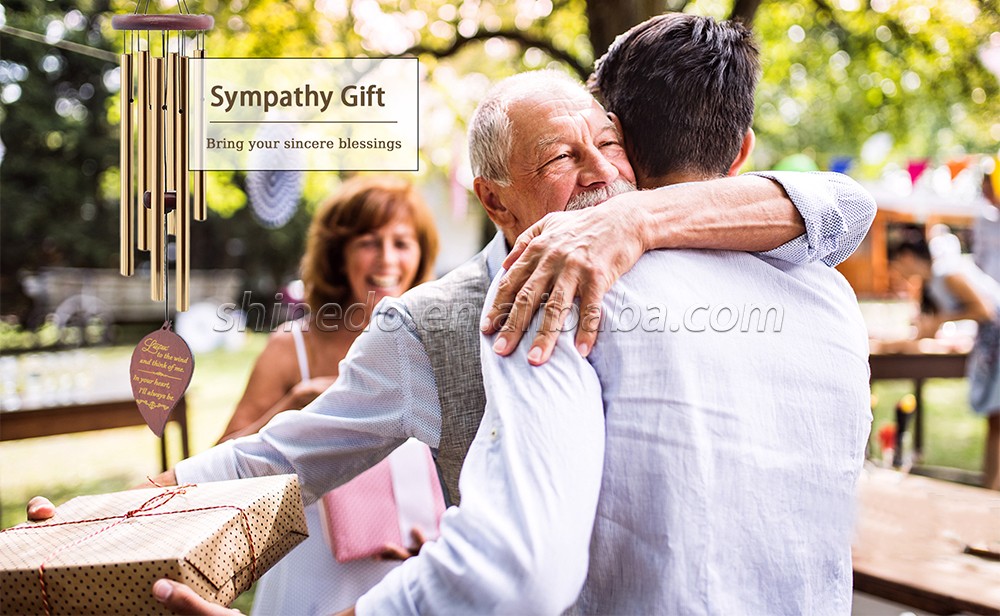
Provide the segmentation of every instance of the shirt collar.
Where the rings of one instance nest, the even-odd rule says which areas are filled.
[[[498,231],[494,238],[485,248],[488,273],[491,280],[499,273],[502,268],[502,264],[508,253],[508,248],[503,233]]]

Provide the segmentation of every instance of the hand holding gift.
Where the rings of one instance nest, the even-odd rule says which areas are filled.
[[[237,610],[217,605],[203,598],[186,585],[167,579],[160,579],[153,586],[152,590],[154,597],[173,613],[200,616],[230,616],[242,613]]]
[[[182,581],[204,598],[226,605],[307,535],[298,482],[294,475],[283,476],[121,492],[112,494],[78,497],[59,507],[46,523],[27,523],[0,532],[0,584],[6,590],[0,597],[0,613],[163,613],[164,607],[150,596],[154,581],[166,577]],[[50,515],[51,502],[34,498],[29,508],[37,516]]]
[[[153,594],[167,609],[176,614],[183,614],[193,616],[231,616],[242,613],[237,610],[223,607],[205,600],[187,586],[183,584],[167,579],[160,579],[153,585]],[[355,612],[353,607],[339,613],[335,616],[354,616]]]

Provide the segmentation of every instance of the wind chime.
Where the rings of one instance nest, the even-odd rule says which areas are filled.
[[[150,253],[151,300],[163,302],[168,313],[168,280],[167,239],[171,234],[175,237],[176,311],[187,311],[190,301],[190,219],[206,220],[205,171],[190,171],[188,143],[192,115],[189,98],[201,99],[200,88],[190,97],[189,33],[193,33],[193,57],[204,58],[204,33],[214,27],[212,16],[191,14],[182,0],[179,14],[163,15],[138,14],[113,16],[112,27],[123,32],[123,53],[121,57],[121,134],[120,273],[128,277],[135,273],[135,249]],[[154,433],[161,438],[171,410],[180,402],[193,374],[194,360],[187,343],[173,331],[166,315],[162,328],[144,337],[133,352],[130,373],[131,388],[139,410]],[[159,56],[152,53],[158,42]]]
[[[121,136],[120,271],[125,277],[135,274],[135,249],[150,252],[151,296],[152,301],[166,301],[168,282],[167,235],[175,236],[176,311],[186,311],[190,305],[190,220],[206,220],[205,172],[189,170],[188,141],[192,114],[188,108],[190,76],[187,33],[193,33],[193,57],[204,58],[204,33],[214,27],[212,16],[183,13],[169,15],[131,14],[113,16],[112,27],[123,32],[125,52],[121,56]],[[158,41],[160,55],[151,53]],[[186,11],[183,1],[178,7]],[[193,174],[193,190],[189,181]]]

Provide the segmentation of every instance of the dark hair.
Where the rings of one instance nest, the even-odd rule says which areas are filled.
[[[930,262],[932,258],[928,242],[926,238],[924,229],[918,225],[907,225],[896,229],[892,229],[887,244],[887,253],[888,261],[894,261],[904,254],[910,254],[921,260]]]
[[[350,240],[388,224],[399,215],[409,218],[414,227],[421,254],[414,285],[429,280],[438,250],[438,237],[432,214],[413,185],[405,179],[388,176],[374,177],[355,177],[342,184],[338,192],[319,207],[314,215],[309,228],[306,250],[301,262],[301,271],[307,302],[314,315],[323,304],[334,303],[343,305],[350,301],[351,291],[344,268],[344,250]]]
[[[749,30],[739,23],[680,13],[668,13],[647,20],[617,38],[608,51],[596,64],[595,72],[588,84],[607,109],[618,116],[623,126],[629,158],[637,169],[649,177],[660,177],[673,172],[692,172],[724,176],[739,153],[745,135],[753,120],[755,90],[760,71],[757,47]]]

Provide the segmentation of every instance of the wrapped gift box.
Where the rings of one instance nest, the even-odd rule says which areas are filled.
[[[418,528],[429,542],[439,537],[439,522],[446,508],[434,461],[427,446],[412,438],[394,451],[389,457],[342,486],[324,495],[320,501],[323,534],[336,559],[341,563],[378,556],[387,544],[409,547],[412,543],[411,530]]]
[[[308,534],[297,478],[292,475],[207,483],[179,487],[144,489],[101,495],[77,497],[57,508],[55,517],[46,522],[23,524],[0,532],[0,614],[52,614],[167,613],[153,597],[150,589],[157,579],[165,577],[184,582],[205,598],[226,606]]]

